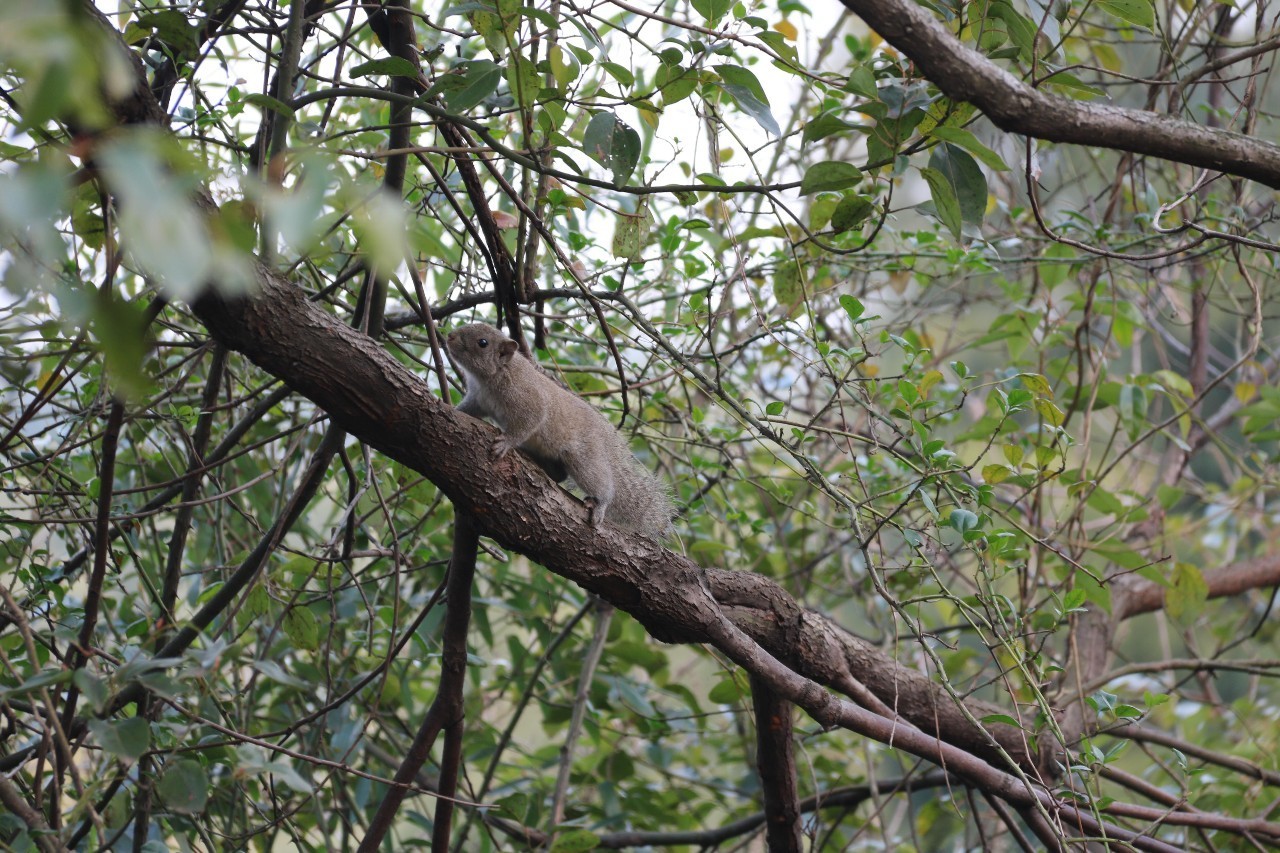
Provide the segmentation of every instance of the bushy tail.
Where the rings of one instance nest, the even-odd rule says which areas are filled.
[[[669,487],[666,482],[643,467],[637,459],[628,452],[626,462],[618,467],[619,474],[613,499],[608,508],[606,516],[609,522],[619,527],[640,533],[655,539],[661,539],[670,531],[675,514]]]

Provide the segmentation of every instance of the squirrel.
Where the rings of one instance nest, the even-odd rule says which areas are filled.
[[[570,477],[584,493],[591,525],[598,528],[602,518],[619,527],[657,539],[669,530],[674,513],[666,484],[642,466],[630,450],[624,438],[598,410],[543,372],[533,361],[517,354],[517,343],[488,324],[471,324],[452,331],[447,337],[447,348],[466,379],[466,393],[456,408],[469,416],[492,419],[504,433],[492,443],[492,455],[499,459],[515,447],[525,452],[558,483]]]

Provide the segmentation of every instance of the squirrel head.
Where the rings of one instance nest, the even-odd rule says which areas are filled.
[[[471,374],[483,377],[492,376],[508,367],[517,349],[517,343],[492,326],[480,323],[467,325],[452,331],[447,337],[446,341],[449,352],[462,368]]]

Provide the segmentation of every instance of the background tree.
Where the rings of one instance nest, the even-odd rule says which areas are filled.
[[[933,4],[868,0],[833,4],[469,2],[446,7],[318,2],[68,3],[0,5],[3,120],[0,448],[0,840],[17,849],[317,848],[734,847],[758,835],[773,849],[1060,849],[1093,841],[1120,849],[1267,849],[1280,841],[1274,640],[1277,367],[1267,293],[1278,249],[1271,188],[1280,184],[1270,67],[1277,16],[1265,3],[1123,1]],[[584,508],[523,459],[489,460],[490,429],[450,409],[457,392],[437,323],[496,319],[631,434],[643,459],[672,483],[683,512],[671,547],[587,525]]]

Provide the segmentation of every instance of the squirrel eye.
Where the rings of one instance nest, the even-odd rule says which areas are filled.
[[[478,346],[481,348],[486,348],[489,342],[486,338],[482,338],[478,340]]]

